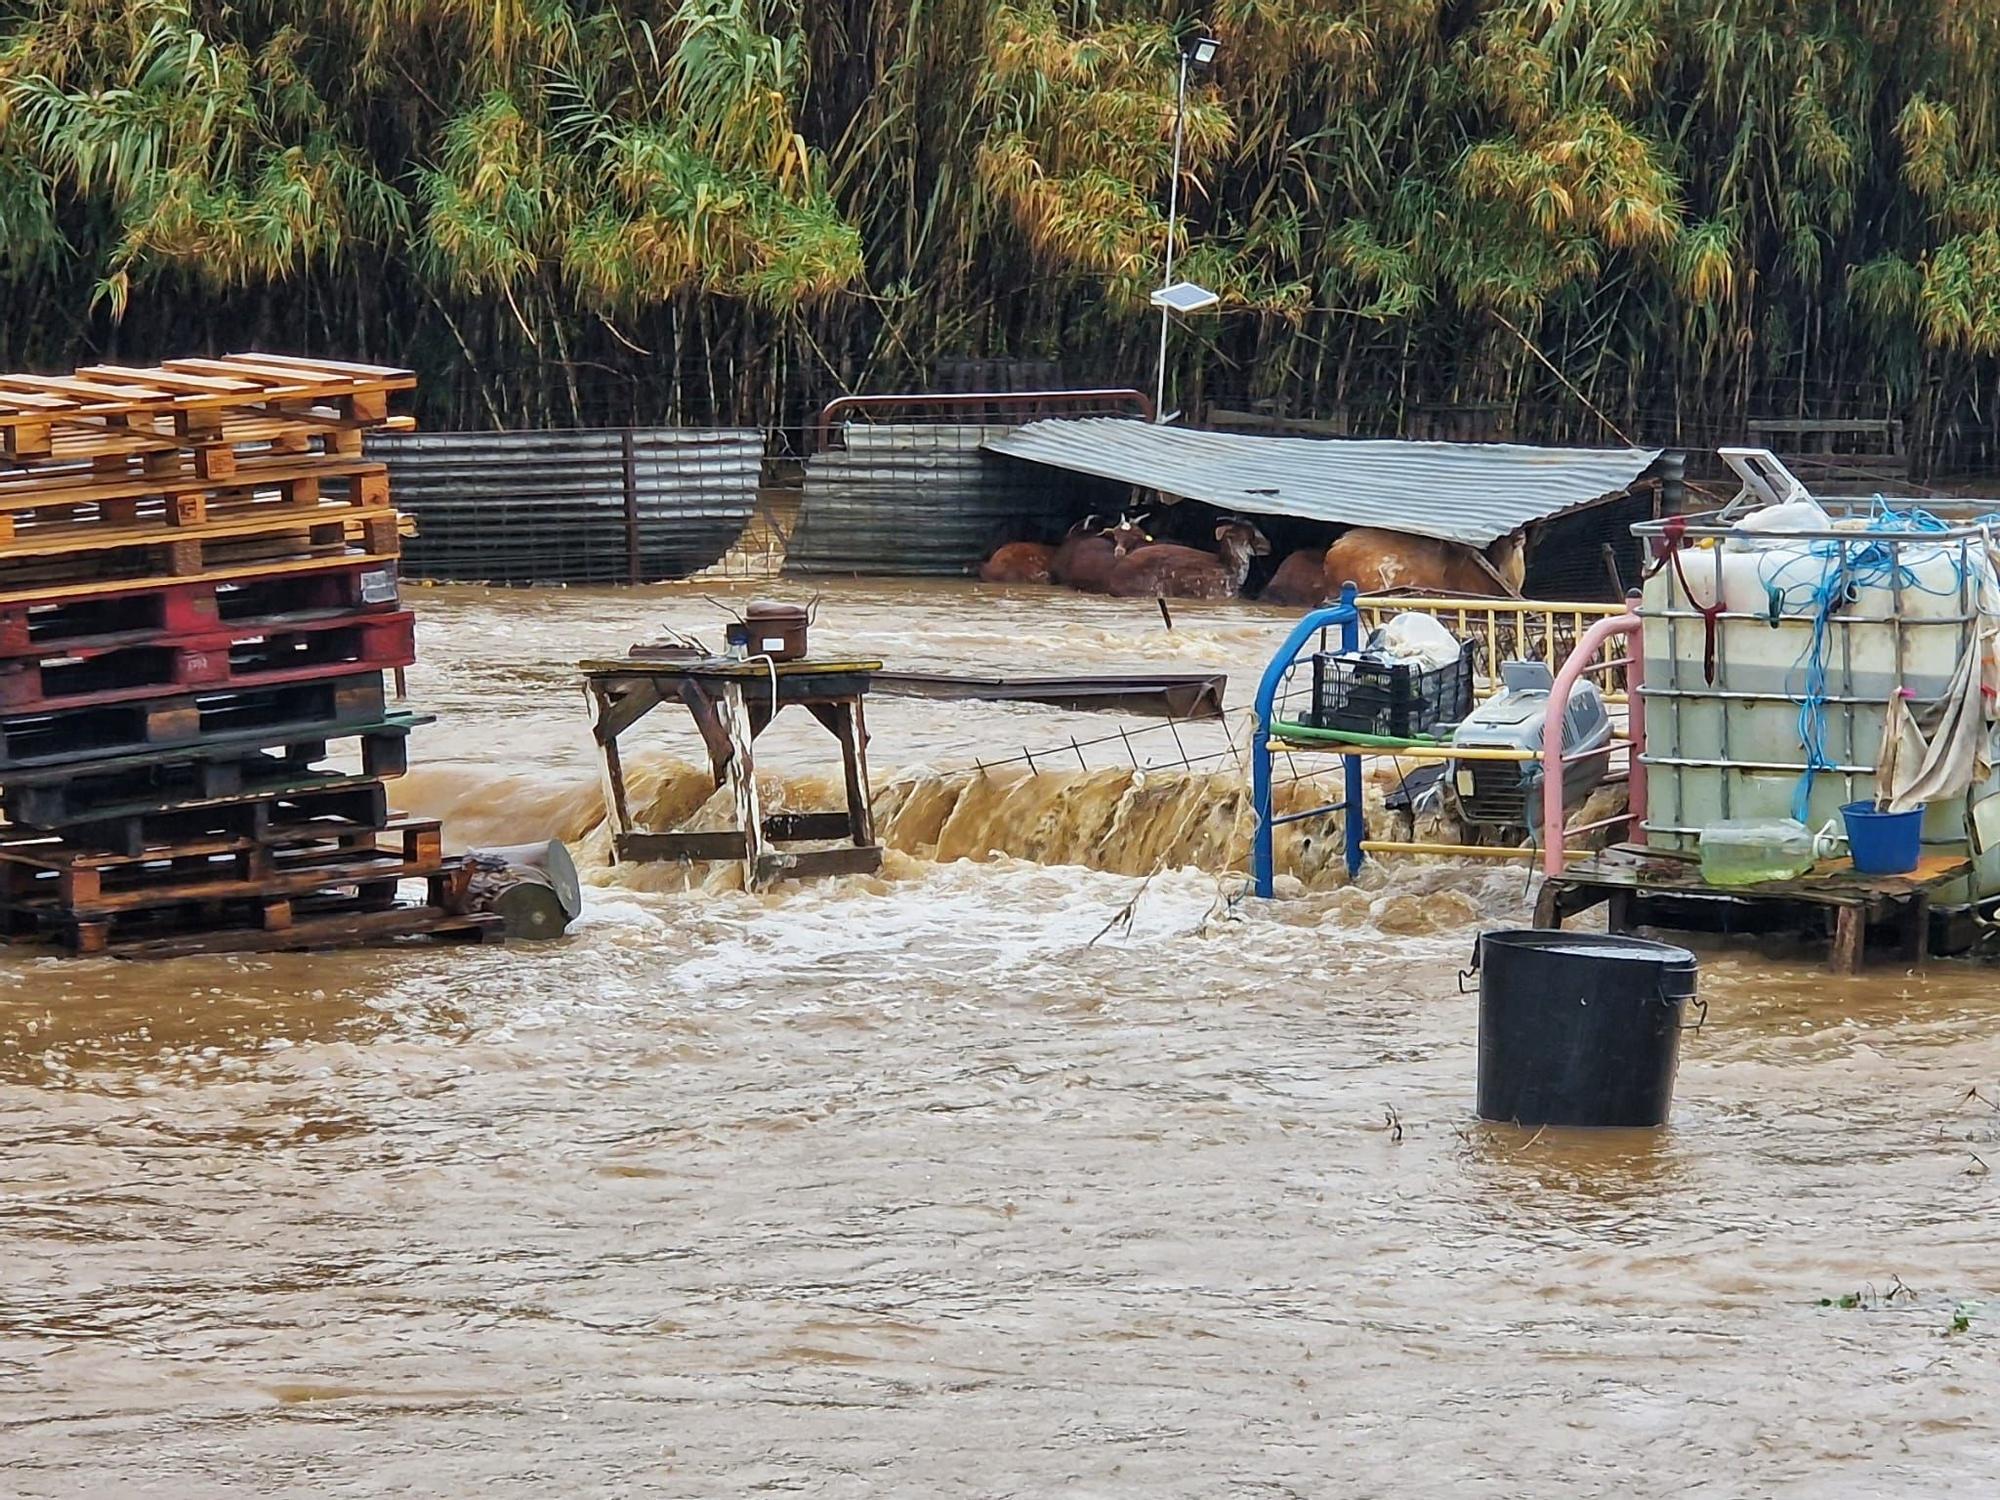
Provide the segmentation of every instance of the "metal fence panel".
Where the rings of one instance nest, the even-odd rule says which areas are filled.
[[[417,522],[418,534],[406,548],[406,568],[413,576],[500,583],[622,583],[683,578],[717,561],[740,536],[756,503],[765,439],[758,429],[608,429],[587,431],[431,432],[371,435],[367,450],[389,465],[392,498]]]
[[[1105,489],[1097,483],[980,451],[983,440],[1013,428],[999,425],[849,423],[844,429],[845,447],[826,447],[809,458],[805,470],[803,508],[786,552],[786,572],[808,574],[859,573],[913,575],[965,575],[1000,541],[1061,531]]]

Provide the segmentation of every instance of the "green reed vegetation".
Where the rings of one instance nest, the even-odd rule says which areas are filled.
[[[437,425],[596,420],[793,420],[842,390],[912,388],[950,358],[1059,359],[1072,380],[1148,383],[1154,326],[1145,307],[1165,232],[1177,35],[1206,24],[1226,49],[1190,100],[1184,269],[1226,297],[1175,341],[1181,395],[1353,414],[1359,428],[1394,432],[1418,403],[1497,403],[1526,433],[1591,441],[1725,432],[1747,412],[1909,417],[1919,447],[1960,450],[1993,425],[2000,290],[2000,0],[1212,0],[1204,6],[1122,0],[330,0],[0,0],[0,366],[53,366],[94,355],[264,344],[415,363],[429,380],[423,416]]]

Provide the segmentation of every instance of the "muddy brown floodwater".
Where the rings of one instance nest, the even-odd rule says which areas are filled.
[[[2000,1477],[2000,1001],[1991,970],[1956,963],[1833,980],[1805,962],[1705,953],[1709,1026],[1686,1047],[1674,1125],[1665,1133],[1533,1136],[1473,1124],[1475,1012],[1454,979],[1479,928],[1525,917],[1521,872],[1403,864],[1343,890],[1294,845],[1289,900],[1242,903],[1212,868],[1244,831],[1221,734],[1216,777],[1134,776],[1110,758],[1024,782],[954,774],[973,760],[1109,733],[1118,721],[1037,708],[878,701],[870,714],[892,861],[882,877],[750,895],[598,870],[575,936],[546,947],[178,961],[0,961],[0,1494],[11,1496],[1052,1496],[1991,1495]],[[472,840],[564,833],[592,853],[596,786],[572,664],[670,624],[720,636],[698,589],[624,593],[424,591],[417,695],[439,711],[404,799]],[[828,588],[817,641],[917,666],[1227,668],[1238,705],[1286,622],[1249,607],[1188,607],[1170,638],[1147,607],[1044,593],[859,583]],[[682,772],[641,760],[647,797],[692,807]],[[689,756],[691,729],[660,720],[660,754]],[[772,784],[779,800],[815,790],[804,773]]]

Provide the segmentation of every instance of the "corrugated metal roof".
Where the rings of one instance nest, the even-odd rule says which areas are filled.
[[[1544,448],[1520,445],[1292,438],[1196,430],[1115,418],[1042,420],[986,441],[988,451],[1118,481],[1244,513],[1298,517],[1342,525],[1371,525],[1483,547],[1523,526],[1622,493],[1656,461],[1660,449],[1597,450]]]

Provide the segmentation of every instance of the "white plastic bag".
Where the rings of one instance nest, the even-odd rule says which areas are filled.
[[[1412,611],[1396,615],[1378,633],[1370,648],[1396,661],[1417,663],[1427,670],[1447,666],[1459,661],[1462,646],[1433,615]]]

